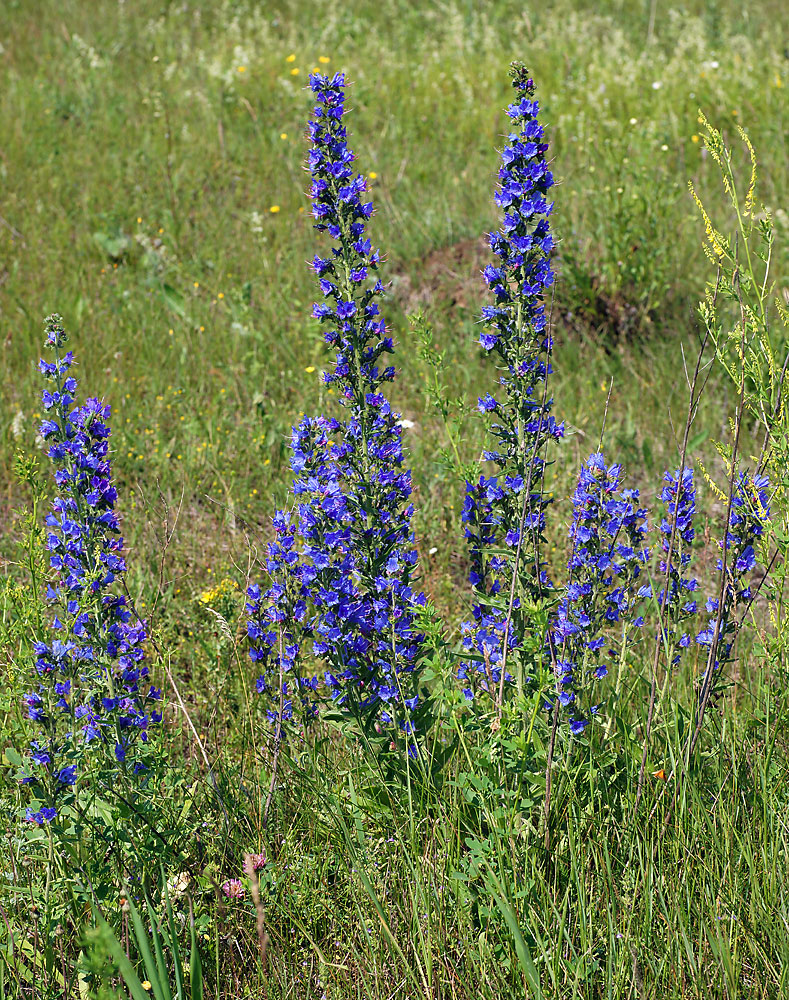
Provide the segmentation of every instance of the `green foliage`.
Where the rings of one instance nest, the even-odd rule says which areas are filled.
[[[129,895],[124,906],[128,907],[134,944],[145,978],[141,981],[124,947],[107,922],[100,914],[96,914],[96,928],[92,936],[91,948],[98,953],[105,952],[113,963],[134,1000],[146,1000],[150,995],[157,1000],[203,1000],[203,982],[202,965],[197,944],[194,921],[190,921],[190,948],[188,964],[182,955],[174,915],[167,888],[167,881],[163,880],[163,887],[166,919],[160,922],[149,899],[145,896],[143,913],[150,924],[147,930],[143,916]]]
[[[710,156],[718,166],[734,220],[734,233],[730,236],[719,230],[691,184],[691,191],[702,216],[706,233],[705,253],[715,268],[715,281],[710,281],[700,311],[715,348],[717,358],[742,396],[743,407],[759,429],[758,461],[770,478],[772,489],[772,517],[761,557],[765,564],[771,563],[775,570],[766,582],[765,595],[769,603],[769,629],[759,629],[759,651],[774,672],[778,688],[785,689],[789,635],[786,620],[787,557],[789,553],[789,416],[786,379],[789,362],[789,312],[775,285],[776,256],[775,225],[769,209],[757,202],[757,156],[748,134],[738,125],[737,134],[748,155],[747,163],[741,166],[722,134],[700,115]]]
[[[321,20],[303,0],[264,5],[231,0],[199,5],[10,3],[0,39],[3,209],[0,226],[0,312],[11,332],[1,346],[7,381],[0,405],[0,518],[14,506],[13,526],[0,536],[0,776],[4,829],[0,851],[0,997],[286,998],[554,996],[777,999],[789,991],[787,832],[789,717],[785,580],[789,540],[783,289],[786,258],[785,60],[775,31],[781,4],[688,3],[678,10],[614,3],[526,9],[521,3],[420,5],[356,0]],[[551,723],[532,687],[490,716],[472,715],[457,687],[454,624],[465,612],[465,568],[458,552],[460,482],[483,445],[466,405],[482,385],[481,363],[470,346],[479,297],[477,235],[494,223],[490,193],[509,56],[526,54],[539,80],[562,184],[556,196],[562,279],[553,308],[557,337],[555,392],[571,443],[551,471],[550,490],[564,504],[580,453],[596,440],[612,377],[606,441],[652,493],[664,466],[675,464],[675,409],[684,407],[680,352],[695,349],[689,306],[700,281],[696,225],[681,182],[688,174],[703,197],[715,276],[701,313],[718,352],[689,446],[719,483],[732,459],[731,445],[712,450],[744,383],[741,455],[763,457],[776,490],[768,559],[778,554],[693,761],[686,762],[700,663],[688,654],[659,699],[640,809],[633,808],[642,752],[648,668],[638,646],[622,661],[606,724],[570,743],[559,731],[550,769]],[[395,279],[389,313],[400,340],[401,398],[417,493],[422,563],[435,604],[424,609],[427,754],[415,761],[336,717],[279,745],[257,704],[243,646],[243,588],[266,538],[271,499],[284,488],[288,415],[323,405],[319,325],[296,322],[312,295],[305,267],[313,239],[303,208],[302,80],[319,57],[352,70],[356,145],[375,170],[376,227]],[[115,467],[126,495],[126,536],[136,552],[129,586],[163,653],[154,668],[174,692],[148,790],[134,797],[99,776],[57,832],[19,827],[19,785],[29,733],[19,707],[33,644],[41,632],[45,490],[37,456],[33,341],[56,297],[83,334],[84,380],[114,404]],[[524,648],[537,671],[547,606],[527,608]],[[750,144],[736,124],[750,123],[768,209],[757,209]],[[714,534],[722,501],[711,483],[699,498]],[[250,851],[266,857],[254,880],[242,868]],[[558,534],[547,541],[552,567],[566,558]],[[696,122],[699,103],[723,130]],[[727,135],[739,134],[749,155],[739,158]],[[238,878],[240,895],[221,888]]]

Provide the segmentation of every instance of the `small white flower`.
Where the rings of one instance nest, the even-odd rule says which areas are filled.
[[[19,410],[15,415],[10,426],[11,433],[14,438],[18,440],[24,432],[25,422],[26,419],[23,411]]]
[[[438,548],[434,546],[429,549],[428,554],[432,556],[436,554],[438,550]]]
[[[629,119],[629,123],[632,127],[633,126],[637,124],[637,120],[634,116]]]
[[[416,425],[414,421],[405,418],[401,418],[401,419],[397,421],[397,424],[404,429],[413,429]]]
[[[660,81],[654,81],[652,84],[652,89],[657,90],[659,90],[662,86],[662,82]]]

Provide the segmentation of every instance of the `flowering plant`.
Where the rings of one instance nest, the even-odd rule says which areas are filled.
[[[513,126],[501,155],[496,203],[505,211],[500,231],[489,234],[489,245],[496,259],[482,273],[495,301],[482,309],[481,346],[497,363],[501,372],[495,396],[488,392],[478,401],[478,410],[495,418],[491,430],[497,446],[482,456],[497,469],[495,475],[467,483],[463,515],[471,562],[470,581],[474,589],[473,619],[463,626],[464,659],[458,672],[467,698],[473,700],[476,690],[483,691],[501,706],[506,683],[515,679],[507,669],[508,654],[516,650],[518,690],[522,693],[529,665],[524,659],[521,640],[529,626],[530,606],[545,599],[552,589],[541,553],[546,509],[550,501],[543,488],[547,444],[563,436],[564,426],[554,419],[548,385],[553,342],[546,318],[543,297],[555,280],[550,260],[553,242],[548,219],[554,206],[546,199],[554,180],[546,160],[547,149],[533,82],[522,65],[514,64],[512,75],[516,98],[506,112]]]
[[[281,706],[270,709],[273,719],[290,719],[293,709],[288,687],[318,693],[319,681],[301,676],[305,637],[312,639],[310,652],[325,664],[320,692],[364,723],[404,735],[412,753],[420,698],[418,663],[423,636],[419,623],[426,600],[411,584],[418,563],[412,527],[411,473],[404,465],[400,421],[381,388],[395,378],[395,367],[381,363],[394,349],[378,304],[385,290],[377,274],[382,257],[365,233],[373,203],[363,200],[367,181],[354,171],[344,122],[346,81],[343,73],[328,77],[315,73],[309,79],[316,103],[309,126],[312,211],[316,229],[333,240],[329,255],[311,261],[323,298],[313,306],[313,315],[325,324],[324,340],[334,354],[323,378],[344,409],[336,417],[305,417],[292,432],[293,506],[272,519],[277,539],[269,546],[267,568],[272,584],[264,593],[257,584],[249,588],[249,631],[252,658],[264,667],[257,689],[275,692]]]
[[[559,704],[570,710],[569,721],[571,732],[579,734],[597,711],[597,705],[591,703],[592,682],[604,678],[609,672],[610,657],[621,657],[624,648],[617,652],[610,632],[621,631],[621,647],[626,644],[629,631],[643,626],[643,617],[634,615],[635,585],[649,556],[643,540],[646,533],[646,510],[638,506],[639,492],[633,489],[620,490],[622,470],[618,464],[607,467],[603,454],[595,453],[583,465],[573,497],[573,516],[569,534],[572,548],[568,565],[569,578],[549,635],[549,644],[555,656],[554,666]]]
[[[46,346],[53,352],[54,361],[40,360],[39,367],[48,385],[41,398],[48,415],[39,429],[55,469],[56,494],[46,519],[48,530],[46,542],[52,576],[45,595],[50,611],[51,637],[36,642],[35,685],[24,697],[28,718],[40,732],[30,749],[27,773],[23,779],[33,797],[25,815],[28,821],[39,826],[56,818],[61,802],[72,803],[86,760],[99,758],[110,770],[130,777],[145,771],[144,751],[150,726],[161,722],[160,691],[149,683],[149,669],[145,661],[145,624],[132,614],[122,591],[126,568],[109,458],[109,406],[94,398],[75,406],[78,383],[71,372],[74,362],[72,351],[61,352],[67,338],[59,315],[46,320]]]

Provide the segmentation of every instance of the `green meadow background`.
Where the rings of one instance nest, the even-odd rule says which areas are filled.
[[[305,263],[326,244],[311,228],[305,164],[310,71],[347,72],[350,142],[376,202],[371,234],[386,256],[387,308],[400,375],[388,394],[407,422],[404,437],[413,470],[423,585],[451,626],[465,616],[470,601],[460,515],[464,487],[439,459],[446,433],[424,391],[430,375],[407,317],[422,311],[445,358],[447,391],[467,404],[460,458],[474,462],[484,444],[483,425],[473,407],[496,377],[476,343],[487,232],[499,223],[493,195],[513,58],[525,61],[535,80],[554,161],[558,283],[553,301],[555,412],[568,429],[552,470],[557,563],[578,463],[598,446],[606,403],[604,450],[650,498],[668,467],[675,467],[699,336],[696,306],[713,274],[701,249],[704,233],[686,183],[690,180],[723,230],[731,229],[719,176],[700,139],[699,109],[736,146],[735,170],[746,184],[750,165],[734,126],[746,127],[759,156],[759,196],[774,218],[776,293],[789,300],[789,15],[783,0],[491,2],[152,0],[0,0],[0,572],[9,572],[24,491],[11,474],[15,453],[37,453],[43,317],[62,313],[85,391],[111,402],[114,458],[134,599],[150,621],[225,791],[237,810],[190,817],[184,831],[215,823],[223,842],[206,848],[211,879],[232,875],[244,850],[264,848],[301,859],[297,873],[270,875],[275,898],[269,977],[258,978],[254,916],[235,918],[199,899],[195,910],[216,996],[395,997],[523,995],[522,952],[506,918],[487,945],[477,936],[484,905],[444,891],[466,856],[460,816],[485,785],[447,790],[443,835],[397,802],[379,800],[380,825],[367,841],[346,815],[348,784],[333,806],[305,769],[287,780],[273,829],[260,830],[259,807],[269,779],[239,761],[257,760],[247,686],[255,679],[241,641],[241,587],[255,577],[273,509],[287,494],[289,429],[302,413],[328,412],[336,404],[319,377],[326,358],[318,322],[310,318],[315,282]],[[458,877],[471,887],[485,857],[498,865],[498,886],[533,933],[523,946],[542,957],[549,997],[672,997],[779,998],[789,986],[785,768],[768,759],[733,701],[717,772],[729,795],[723,819],[705,790],[687,804],[685,835],[662,844],[632,831],[597,839],[591,813],[582,811],[547,871],[500,837],[474,835],[482,853]],[[727,436],[736,389],[716,368],[701,406],[690,449],[714,474],[723,468],[713,443]],[[2,858],[0,901],[13,914],[27,905],[12,890],[15,849]],[[722,509],[700,478],[701,534],[708,533]],[[203,767],[188,732],[167,736],[196,774]],[[326,773],[354,773],[356,750],[335,749]],[[173,802],[197,801],[189,775],[172,779]],[[9,732],[16,707],[0,703]],[[383,911],[400,950],[381,931]],[[746,425],[744,453],[759,447]],[[373,795],[362,810],[374,828]],[[692,676],[678,686],[690,698]]]
[[[234,540],[244,518],[261,530],[287,483],[289,427],[301,414],[330,406],[319,376],[325,356],[317,322],[309,317],[315,281],[305,265],[317,248],[306,196],[304,124],[310,108],[306,77],[315,67],[349,74],[350,133],[360,169],[370,177],[377,211],[372,233],[387,256],[388,318],[396,336],[401,374],[392,401],[415,426],[406,435],[418,491],[419,530],[437,586],[463,575],[456,544],[460,490],[432,461],[441,437],[421,390],[425,373],[405,316],[422,308],[446,357],[453,391],[473,403],[492,383],[475,343],[474,325],[485,293],[478,272],[487,260],[481,238],[498,220],[492,196],[512,58],[524,59],[536,80],[559,180],[553,226],[560,242],[556,299],[556,410],[572,429],[565,456],[569,476],[600,433],[602,398],[615,379],[606,430],[609,452],[654,480],[676,449],[672,429],[686,405],[681,357],[696,341],[695,305],[708,275],[697,214],[685,184],[691,178],[712,209],[721,204],[715,169],[700,149],[698,108],[730,136],[737,121],[747,127],[761,159],[761,197],[775,214],[779,246],[789,223],[784,197],[788,178],[786,16],[783,3],[424,3],[168,3],[5,2],[0,30],[0,182],[0,348],[4,384],[0,412],[0,493],[6,514],[14,492],[8,466],[16,448],[35,439],[42,318],[54,310],[64,315],[87,390],[113,404],[115,461],[130,535],[148,550],[162,497],[183,513],[169,556],[180,593],[193,592],[238,552]],[[708,434],[720,434],[728,388],[709,394]],[[470,419],[464,459],[480,452],[480,422]]]

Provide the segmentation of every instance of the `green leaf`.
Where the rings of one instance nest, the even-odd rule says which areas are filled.
[[[170,285],[166,283],[162,285],[161,291],[166,304],[171,310],[181,317],[185,316],[185,307],[183,295]]]
[[[492,872],[488,871],[487,880],[490,888],[491,882],[499,892],[491,891],[491,895],[502,914],[508,926],[513,937],[520,966],[536,1000],[541,1000],[542,994],[539,974],[534,963],[513,909],[504,897],[503,889],[500,882]]]
[[[191,942],[190,965],[190,980],[192,1000],[203,1000],[203,991],[202,968],[200,956],[197,945],[194,919],[191,920]]]
[[[166,877],[163,865],[161,868],[161,877],[163,885],[166,908],[170,937],[170,945],[172,952],[177,997],[181,998],[184,994],[184,980],[183,969],[172,907],[170,900]]]
[[[101,916],[96,914],[97,925],[104,931],[107,948],[116,966],[132,996],[133,1000],[150,1000],[149,995],[143,988],[121,944],[115,936],[111,928]]]
[[[151,982],[154,994],[157,1000],[172,1000],[169,984],[166,977],[163,984],[159,974],[160,970],[154,962],[149,943],[147,934],[137,909],[127,892],[128,901],[133,927],[136,946],[145,966],[146,978]],[[157,933],[155,921],[152,926],[152,931],[157,952],[157,958],[160,951],[160,944]]]
[[[150,901],[146,894],[146,906],[151,924],[156,962],[159,980],[162,990],[167,1000],[171,1000],[171,992],[170,988],[169,977],[164,959],[161,936],[157,927],[158,921]]]

